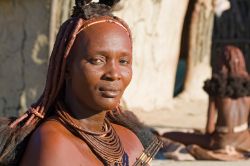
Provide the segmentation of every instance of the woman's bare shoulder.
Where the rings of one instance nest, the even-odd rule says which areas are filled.
[[[31,136],[26,149],[25,151],[20,165],[27,166],[35,165],[50,166],[55,165],[53,166],[61,165],[63,166],[70,165],[70,163],[67,163],[67,159],[69,156],[69,151],[72,151],[71,146],[72,148],[72,142],[70,142],[71,136],[69,132],[58,122],[49,120],[40,125],[34,132]]]

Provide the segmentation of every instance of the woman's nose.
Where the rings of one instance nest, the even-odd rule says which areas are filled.
[[[104,79],[112,81],[121,79],[121,73],[119,63],[115,62],[116,61],[112,61],[109,63],[105,65],[107,65],[106,68],[106,72],[104,74]]]

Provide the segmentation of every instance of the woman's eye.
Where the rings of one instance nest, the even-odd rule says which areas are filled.
[[[90,63],[96,65],[100,65],[105,63],[105,60],[100,58],[92,58],[94,59],[90,59]]]
[[[125,65],[129,64],[129,61],[125,59],[121,59],[119,62],[121,63],[119,64]]]

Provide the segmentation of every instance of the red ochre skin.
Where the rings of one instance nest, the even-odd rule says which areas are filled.
[[[132,77],[132,45],[131,40],[127,32],[121,27],[113,23],[104,22],[89,26],[78,34],[70,53],[72,58],[69,61],[66,68],[65,80],[66,84],[65,89],[65,96],[64,101],[67,107],[73,116],[80,121],[81,127],[93,131],[100,131],[102,128],[106,111],[113,109],[118,105],[124,91],[130,82]],[[74,135],[63,126],[57,119],[57,117],[51,117],[35,130],[31,137],[26,150],[21,161],[21,166],[56,166],[103,165],[102,163],[89,148],[85,142]],[[133,164],[143,151],[142,145],[136,135],[126,128],[120,125],[112,124],[121,141],[123,147],[129,158],[129,165]]]

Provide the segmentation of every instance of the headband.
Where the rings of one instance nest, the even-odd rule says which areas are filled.
[[[78,34],[85,29],[93,25],[101,23],[113,23],[119,26],[124,29],[130,38],[131,40],[131,34],[130,30],[126,26],[122,24],[120,20],[112,18],[113,17],[104,16],[103,17],[99,17],[87,20],[86,21],[84,20],[85,22],[78,32],[76,33]]]

